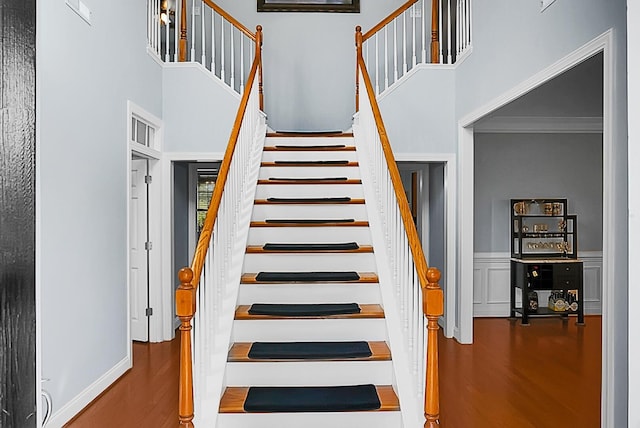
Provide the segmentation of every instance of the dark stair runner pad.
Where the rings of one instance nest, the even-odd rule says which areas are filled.
[[[329,165],[338,165],[347,164],[350,162],[347,160],[324,160],[320,161],[312,160],[277,160],[273,162],[276,164],[292,165],[301,164],[306,164]]]
[[[335,223],[351,223],[355,222],[355,219],[265,219],[265,223],[293,223],[312,224]]]
[[[297,317],[326,316],[352,314],[360,313],[360,308],[357,303],[335,304],[268,304],[256,303],[251,305],[248,313],[252,315],[285,316]]]
[[[346,181],[349,179],[346,177],[329,177],[307,178],[287,178],[271,177],[267,180],[274,181],[291,181],[295,182],[316,181]]]
[[[372,355],[369,345],[366,341],[354,341],[350,342],[257,342],[253,343],[248,355],[250,359],[317,359],[315,360],[330,359],[366,358]]]
[[[344,271],[334,272],[324,271],[322,272],[259,272],[256,277],[257,281],[275,282],[286,281],[356,281],[360,279],[360,277],[358,273],[354,271]]]
[[[284,198],[270,197],[266,199],[270,202],[278,202],[293,203],[291,202],[304,203],[315,202],[328,203],[347,202],[351,201],[351,197],[337,197],[315,198]]]
[[[263,247],[264,250],[286,251],[324,251],[322,250],[330,251],[334,250],[338,251],[351,250],[356,250],[360,248],[356,242],[350,242],[346,243],[266,243]]]
[[[342,148],[346,148],[346,145],[342,144],[337,144],[333,145],[278,145],[274,146],[277,148],[286,149],[308,149],[310,150],[317,149]]]
[[[250,387],[243,409],[247,412],[264,412],[268,413],[283,412],[330,412],[375,410],[380,408],[381,404],[374,385],[367,385],[314,387]]]

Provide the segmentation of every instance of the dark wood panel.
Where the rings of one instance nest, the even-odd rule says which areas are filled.
[[[0,274],[0,316],[2,320],[0,331],[0,409],[0,427],[36,427],[35,318],[35,80],[35,0],[0,0]]]

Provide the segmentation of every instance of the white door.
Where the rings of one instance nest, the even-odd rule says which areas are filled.
[[[149,276],[148,271],[148,186],[144,180],[147,175],[148,163],[147,159],[132,159],[131,164],[130,237],[130,296],[131,336],[133,341],[149,341],[149,326],[147,313]]]

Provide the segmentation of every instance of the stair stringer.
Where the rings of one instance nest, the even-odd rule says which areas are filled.
[[[424,422],[421,416],[424,412],[419,404],[418,392],[414,386],[414,376],[410,371],[410,359],[403,342],[403,332],[402,321],[397,309],[399,305],[393,285],[394,280],[387,251],[381,217],[376,204],[376,191],[373,184],[368,156],[365,150],[360,149],[358,142],[358,137],[362,138],[359,126],[354,124],[353,128],[357,147],[357,154],[365,199],[365,203],[369,219],[369,226],[377,266],[382,303],[385,313],[389,346],[393,360],[393,368],[404,428],[423,428]]]
[[[210,355],[200,364],[209,364],[208,375],[203,379],[194,379],[194,384],[199,381],[203,385],[201,389],[202,395],[194,398],[194,426],[216,427],[220,400],[226,384],[224,377],[226,370],[227,355],[231,342],[236,303],[238,298],[241,277],[257,185],[261,159],[266,137],[266,116],[261,114],[260,123],[255,132],[251,156],[251,164],[247,172],[246,186],[242,194],[242,199],[237,217],[238,227],[238,234],[233,249],[233,265],[225,267],[229,269],[227,294],[218,294],[221,303],[217,306],[221,309],[212,315],[217,321],[215,331],[211,332],[213,347],[206,355]]]

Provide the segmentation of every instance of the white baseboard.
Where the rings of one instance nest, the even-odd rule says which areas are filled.
[[[53,414],[45,428],[60,428],[86,407],[90,403],[112,384],[117,380],[128,370],[132,367],[132,358],[127,356],[92,384],[90,385],[73,399]]]

